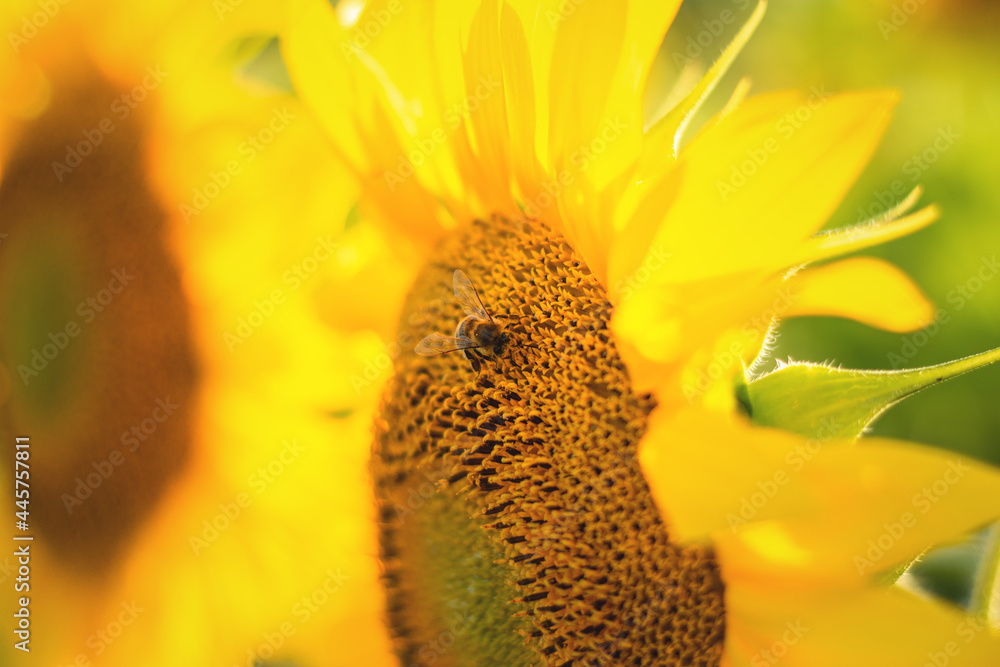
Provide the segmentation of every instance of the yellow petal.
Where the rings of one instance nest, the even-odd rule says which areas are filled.
[[[560,8],[563,0],[506,0],[504,11],[510,8],[523,28],[527,43],[533,92],[532,97],[535,102],[534,114],[536,131],[535,140],[535,151],[543,165],[548,165],[548,138],[550,113],[549,92],[549,80],[557,30],[561,17]]]
[[[135,664],[135,656],[146,655],[150,646],[170,648],[171,663],[247,664],[250,654],[260,660],[273,655],[329,655],[336,645],[337,664],[393,665],[379,601],[378,566],[371,554],[377,549],[373,513],[361,509],[373,506],[367,471],[366,421],[360,418],[333,430],[320,422],[295,433],[295,448],[283,448],[279,439],[273,451],[227,452],[221,462],[204,462],[176,491],[163,511],[147,528],[110,599],[135,603],[143,611],[121,636],[107,647],[106,665]],[[244,441],[275,431],[271,413],[257,409],[257,400],[229,396],[230,405],[215,404],[216,415],[241,410],[245,418],[240,425],[217,416],[206,420],[205,426],[216,443]],[[114,606],[93,623],[91,633],[114,619]],[[281,473],[273,476],[265,471],[284,455]],[[328,509],[324,512],[301,511],[315,501]],[[225,474],[211,468],[229,466]],[[153,659],[145,664],[171,664]]]
[[[774,586],[824,585],[830,582],[853,583],[912,559],[931,545],[958,537],[1000,516],[1000,470],[950,453],[921,446],[883,440],[869,440],[854,448],[848,442],[829,439],[831,425],[823,425],[812,439],[724,420],[703,411],[689,410],[673,418],[654,419],[643,443],[642,465],[658,503],[680,538],[697,538],[713,534],[720,553],[725,552],[734,572],[747,577],[770,577]]]
[[[406,88],[408,96],[418,103],[420,111],[416,148],[427,155],[429,168],[419,171],[420,180],[446,204],[457,221],[465,221],[492,211],[513,211],[513,206],[507,181],[509,172],[504,141],[507,136],[504,84],[501,69],[498,30],[499,11],[495,2],[460,2],[446,0],[429,4],[430,25],[424,26],[409,16],[405,22],[412,24],[413,47],[401,49],[391,42],[386,45],[384,58],[391,62],[391,76]],[[428,60],[421,50],[433,56]]]
[[[637,289],[629,285],[629,280],[645,262],[657,262],[656,255],[666,253],[663,245],[652,245],[667,212],[679,195],[684,179],[682,174],[678,173],[684,167],[672,165],[665,167],[661,173],[642,182],[636,183],[623,192],[615,210],[617,232],[611,241],[607,254],[607,283],[610,301],[617,303]]]
[[[790,667],[886,667],[891,665],[955,667],[959,666],[978,667],[997,663],[1000,658],[1000,642],[981,621],[931,601],[918,598],[898,588],[884,589],[864,588],[824,593],[797,594],[793,592],[779,593],[751,582],[729,579],[723,562],[723,576],[726,580],[726,646],[723,664],[732,667],[755,667],[778,664]]]
[[[653,255],[632,273],[621,278],[610,288],[620,300],[612,320],[612,327],[636,388],[641,391],[651,390],[665,382],[672,365],[687,363],[706,368],[714,364],[728,368],[741,368],[740,361],[749,361],[757,356],[773,318],[782,316],[788,310],[792,294],[782,288],[780,277],[750,271],[689,282],[654,284],[660,272],[664,272],[675,257],[663,253]],[[713,380],[720,378],[724,373],[711,370]],[[717,349],[719,340],[726,340],[723,349]],[[685,395],[690,387],[684,385]]]
[[[298,93],[312,108],[318,110],[317,116],[333,140],[338,150],[346,161],[361,172],[368,162],[351,105],[342,103],[344,96],[359,94],[346,54],[337,50],[335,46],[339,40],[347,48],[351,47],[343,38],[344,32],[333,9],[328,3],[315,0],[300,0],[283,40],[283,52]]]
[[[337,655],[354,664],[390,664],[391,657],[381,618],[372,517],[349,508],[370,506],[364,414],[355,420],[331,421],[322,414],[332,405],[356,404],[356,392],[340,373],[316,374],[314,367],[348,368],[353,361],[347,338],[334,335],[315,316],[315,298],[346,244],[338,228],[358,194],[342,165],[330,157],[319,128],[293,98],[255,98],[230,89],[231,79],[204,76],[226,104],[212,118],[186,116],[206,113],[206,97],[185,94],[170,120],[182,125],[162,138],[160,178],[166,201],[188,201],[193,187],[203,188],[209,172],[233,157],[243,158],[239,143],[272,120],[276,106],[293,120],[269,146],[246,163],[219,197],[187,226],[178,221],[176,237],[195,318],[205,389],[199,403],[202,449],[192,471],[142,536],[114,599],[138,600],[147,610],[108,652],[110,664],[132,664],[152,646],[172,646],[170,662],[245,663],[250,650],[261,657],[284,635],[281,651],[303,655],[330,655],[329,645],[349,636],[356,641]],[[303,450],[264,488],[258,470],[272,463],[286,438],[296,438]],[[190,537],[204,539],[205,521],[219,521],[220,503],[237,516],[215,541],[193,548]],[[265,323],[235,347],[230,332],[258,307],[269,313]],[[311,611],[300,601],[315,594],[325,603]],[[322,512],[301,511],[301,507],[324,497]],[[294,225],[288,226],[288,210],[295,210]],[[318,522],[326,523],[329,530],[315,531]],[[303,543],[311,555],[298,554]]]
[[[520,16],[506,1],[501,8],[500,31],[500,44],[506,105],[510,136],[510,150],[515,180],[518,185],[522,201],[536,202],[542,179],[542,168],[537,158],[535,149],[536,121],[536,106],[531,57],[528,42]]]
[[[804,439],[777,430],[755,429],[741,423],[729,423],[725,416],[689,408],[674,416],[662,411],[654,413],[641,446],[640,460],[651,489],[674,534],[681,539],[704,539],[717,532],[730,530],[730,522],[742,528],[744,520],[739,514],[744,499],[759,491],[758,482],[769,488],[775,474],[789,466],[781,460],[786,452],[794,452]],[[769,515],[760,518],[757,511],[750,519],[767,518],[774,516],[809,516],[817,509],[817,503],[809,498],[804,500],[792,493],[775,494],[764,503]]]
[[[451,223],[432,192],[444,195],[442,183],[454,168],[447,168],[451,154],[445,141],[436,141],[433,123],[430,128],[417,117],[420,109],[406,107],[409,100],[418,98],[425,104],[433,104],[433,95],[427,92],[431,87],[423,76],[411,84],[421,93],[420,97],[401,90],[386,69],[364,46],[375,48],[360,26],[352,32],[342,27],[332,6],[321,0],[300,0],[283,38],[283,51],[298,94],[315,113],[332,141],[335,152],[349,165],[361,183],[365,200],[371,203],[369,217],[396,229],[419,243],[433,244]],[[415,23],[424,31],[424,40],[428,39],[429,21],[388,21],[384,30],[371,39],[414,41]],[[430,47],[400,50],[430,56]],[[381,25],[369,14],[361,14],[360,22]],[[433,181],[438,187],[428,190],[422,181]],[[390,11],[386,8],[369,7],[368,12]],[[417,145],[418,139],[422,140],[432,151]],[[397,29],[402,35],[382,34]]]
[[[644,129],[641,92],[657,49],[680,3],[676,0],[629,2],[624,13],[620,3],[613,0],[596,0],[576,6],[568,16],[551,19],[558,25],[549,84],[550,122],[548,141],[548,163],[551,173],[557,176],[562,190],[560,209],[568,237],[600,280],[604,280],[607,251],[615,221],[614,211],[620,192],[630,180],[631,169],[640,155]],[[600,40],[592,39],[595,34],[602,35]]]
[[[790,278],[788,282],[794,296],[787,317],[818,315],[850,318],[871,326],[895,332],[903,332],[921,328],[931,323],[934,318],[934,307],[906,274],[888,262],[874,258],[860,257],[843,260],[816,268],[809,268]]]
[[[774,93],[749,99],[716,124],[707,128],[682,151],[677,177],[683,179],[679,195],[666,213],[653,245],[662,245],[675,256],[662,280],[692,279],[734,272],[751,267],[784,267],[793,253],[824,224],[869,159],[886,126],[897,97],[893,92],[854,93],[831,96],[820,89],[808,94]]]
[[[500,39],[500,11],[496,0],[484,0],[475,15],[469,34],[464,61],[464,76],[467,99],[475,103],[475,109],[469,113],[470,134],[474,142],[475,162],[481,165],[485,205],[493,211],[513,213],[514,209],[511,197],[508,117],[505,96],[505,88]]]
[[[580,5],[552,20],[558,24],[550,84],[552,123],[550,130],[550,156],[554,165],[570,166],[574,155],[600,137],[610,122],[624,130],[593,157],[587,177],[600,189],[637,157],[643,132],[643,120],[639,95],[659,45],[680,4],[678,0],[645,0],[629,2],[623,13],[621,3],[614,0],[595,0]]]

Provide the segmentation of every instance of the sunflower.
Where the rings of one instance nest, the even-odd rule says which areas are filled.
[[[327,411],[354,398],[350,386],[313,371],[314,365],[346,366],[353,342],[332,337],[313,312],[312,297],[328,288],[324,275],[353,270],[349,256],[362,244],[339,235],[355,195],[347,176],[322,147],[321,135],[282,80],[274,35],[281,13],[268,3],[4,3],[0,23],[11,44],[0,56],[0,409],[2,438],[31,437],[29,530],[31,537],[30,654],[3,642],[3,664],[76,665],[250,664],[290,650],[303,662],[330,652],[330,622],[347,623],[363,643],[341,653],[355,665],[384,658],[384,629],[347,605],[350,599],[372,600],[370,619],[377,619],[375,563],[360,556],[375,549],[375,529],[346,512],[316,532],[317,512],[366,495],[364,426],[351,419],[332,420]],[[3,562],[4,585],[13,587],[17,560],[10,553]],[[3,597],[8,619],[19,608],[15,596]],[[3,493],[13,497],[12,476],[4,475]]]
[[[744,413],[734,383],[750,378],[779,318],[830,314],[899,332],[929,323],[934,310],[904,273],[877,258],[841,256],[916,231],[938,217],[934,206],[908,214],[919,192],[870,225],[819,234],[878,144],[898,100],[895,92],[776,92],[748,98],[743,82],[722,110],[695,132],[690,122],[763,16],[763,2],[695,88],[659,117],[644,117],[641,101],[655,54],[680,2],[528,1],[330,3],[307,0],[297,3],[281,45],[295,86],[358,183],[358,215],[391,238],[403,268],[414,273],[392,342],[368,364],[393,370],[376,417],[372,474],[376,492],[387,622],[402,664],[886,665],[891,664],[986,664],[1000,654],[996,634],[985,621],[893,584],[897,573],[930,545],[957,538],[999,516],[1000,473],[986,466],[914,444],[861,440],[831,421],[807,434],[755,425]],[[468,342],[447,336],[463,318],[494,322],[507,338]],[[356,378],[359,392],[367,390],[377,373]],[[795,403],[807,403],[812,386],[801,384]]]

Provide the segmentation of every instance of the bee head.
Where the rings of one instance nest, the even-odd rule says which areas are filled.
[[[510,337],[509,332],[503,331],[498,338],[497,341],[492,350],[495,356],[500,356],[506,349],[510,342]]]

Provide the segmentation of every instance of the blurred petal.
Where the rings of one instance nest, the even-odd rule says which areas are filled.
[[[644,133],[644,127],[640,95],[657,49],[680,4],[677,0],[631,2],[623,13],[620,3],[609,0],[581,4],[567,16],[551,20],[558,25],[550,81],[551,112],[548,155],[553,175],[568,174],[569,178],[560,178],[565,189],[560,199],[560,210],[569,238],[599,280],[605,281],[607,250],[614,228],[614,210],[624,184],[640,154]],[[602,34],[601,40],[593,40],[594,34]]]
[[[653,423],[643,442],[642,464],[655,496],[681,539],[703,538],[714,533],[717,547],[726,554],[730,577],[768,578],[772,586],[793,587],[852,583],[915,557],[933,544],[956,538],[1000,516],[1000,470],[946,452],[892,441],[866,440],[863,446],[849,447],[849,441],[830,440],[827,424],[809,440],[792,434],[723,421],[705,412],[690,410],[673,419]],[[711,486],[691,471],[712,470]],[[696,446],[702,442],[715,443],[712,448]]]
[[[749,272],[674,284],[650,284],[671,260],[667,258],[654,265],[660,268],[640,268],[620,281],[624,301],[615,310],[612,326],[635,387],[640,390],[662,389],[667,382],[674,380],[684,364],[702,368],[715,364],[728,370],[713,371],[713,379],[732,376],[742,368],[741,361],[748,362],[757,356],[772,319],[786,313],[792,298],[790,292],[782,288],[780,277]]]
[[[442,173],[433,171],[433,166],[447,160],[447,149],[427,151],[415,146],[414,134],[419,132],[416,110],[406,107],[409,100],[385,71],[385,67],[352,38],[357,37],[341,26],[333,8],[323,0],[300,0],[283,40],[284,53],[298,93],[317,115],[338,153],[352,168],[363,187],[370,213],[380,222],[403,232],[412,240],[425,244],[436,242],[449,222],[437,200],[420,182],[420,178],[438,178]],[[393,30],[403,31],[398,40],[420,39],[414,30],[405,31],[413,22],[391,21],[380,39],[394,39]],[[434,149],[441,143],[430,137],[434,130],[429,128],[424,138]],[[429,45],[408,52],[430,57]],[[421,91],[425,105],[434,103],[427,95],[428,86]],[[426,42],[431,27],[429,22],[421,27]],[[388,9],[368,8],[369,13]],[[426,162],[428,152],[433,153],[431,162]],[[363,14],[360,21],[368,21],[368,14]],[[425,11],[414,5],[412,12]],[[429,67],[418,68],[414,71],[425,72]]]
[[[733,667],[755,667],[779,662],[790,667],[839,667],[843,665],[879,667],[890,665],[962,665],[971,667],[992,664],[1000,657],[1000,639],[990,633],[982,621],[965,616],[938,603],[918,598],[902,590],[861,588],[839,592],[799,594],[792,592],[777,593],[755,582],[727,584],[726,603],[728,612],[725,665]]]

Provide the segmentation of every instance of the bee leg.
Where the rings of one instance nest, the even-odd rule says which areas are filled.
[[[478,354],[474,353],[470,354],[471,350],[467,351],[467,357],[471,364],[473,369],[477,374],[480,372],[482,364],[481,360]]]

